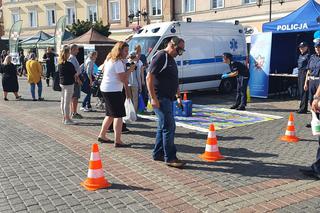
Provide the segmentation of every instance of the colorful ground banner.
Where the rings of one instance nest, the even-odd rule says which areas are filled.
[[[250,64],[250,77],[249,81],[250,95],[254,97],[268,98],[269,81],[270,63],[271,55],[272,33],[261,33],[257,34],[251,36],[251,44],[249,64]]]
[[[269,121],[282,118],[283,117],[277,116],[257,113],[245,111],[240,111],[222,108],[216,107],[212,105],[201,105],[193,104],[193,110],[192,117],[176,117],[176,125],[181,126],[185,128],[199,131],[203,132],[207,132],[210,124],[213,123],[218,131],[220,129],[225,129],[249,125],[256,123],[262,122]],[[147,119],[156,120],[156,116],[144,115],[140,115],[138,116]]]
[[[22,20],[20,20],[13,24],[9,32],[9,52],[12,54],[18,54],[18,46],[19,40],[21,29],[22,24]]]
[[[66,26],[66,16],[61,16],[63,17],[60,17],[56,25],[55,34],[54,33],[55,45],[55,52],[59,54],[61,49],[62,43],[62,41],[64,34]]]

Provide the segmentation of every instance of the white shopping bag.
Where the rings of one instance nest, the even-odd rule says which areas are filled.
[[[132,104],[132,100],[127,98],[125,101],[124,106],[125,104],[126,115],[123,119],[126,123],[133,122],[137,120],[137,118],[133,103]]]
[[[312,117],[311,126],[312,130],[312,134],[315,135],[320,135],[320,122],[317,117],[316,113],[312,110],[311,109]]]

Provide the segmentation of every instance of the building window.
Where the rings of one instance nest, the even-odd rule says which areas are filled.
[[[139,1],[141,0],[128,0],[128,11],[129,15],[131,13],[135,13],[140,10],[140,8]]]
[[[13,24],[20,20],[20,16],[18,12],[14,12],[11,14],[12,18],[12,24]]]
[[[185,0],[183,1],[184,3],[184,12],[188,13],[189,12],[195,12],[195,0]]]
[[[74,7],[69,7],[67,8],[66,9],[66,16],[67,14],[66,22],[69,26],[70,25],[74,23],[75,23],[75,11]]]
[[[37,27],[37,15],[36,11],[30,11],[28,12],[29,26],[32,27]]]
[[[112,21],[116,21],[120,20],[120,5],[119,1],[110,1],[110,5],[109,10],[110,18]]]
[[[162,15],[162,0],[150,0],[150,7],[151,15],[154,16]]]
[[[55,10],[53,9],[47,9],[47,18],[48,26],[54,26],[56,23],[56,19]]]
[[[97,9],[96,5],[89,5],[88,8],[88,20],[92,22],[96,22],[97,20]]]
[[[212,8],[215,8],[213,9],[218,8],[223,8],[224,6],[224,0],[213,0],[212,3]]]
[[[244,0],[244,4],[247,4],[256,3],[256,0]]]

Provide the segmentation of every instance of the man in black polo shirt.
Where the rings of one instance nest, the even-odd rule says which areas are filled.
[[[176,62],[174,58],[179,55],[182,55],[184,51],[184,40],[177,37],[173,37],[165,49],[158,52],[154,57],[151,62],[147,76],[147,86],[150,96],[152,105],[155,113],[158,119],[158,125],[155,146],[153,152],[153,160],[165,161],[168,166],[180,168],[184,166],[186,163],[178,159],[176,155],[177,150],[174,143],[175,127],[175,121],[172,109],[173,100],[177,97],[179,103],[181,106],[181,98],[179,89],[178,74],[178,70]]]
[[[247,102],[247,98],[246,91],[248,83],[249,77],[249,71],[247,67],[243,64],[239,62],[233,61],[233,55],[230,53],[223,53],[223,62],[229,65],[230,67],[231,72],[222,75],[222,79],[230,77],[234,77],[237,76],[237,88],[236,103],[232,106],[229,108],[234,109],[241,110],[245,110],[245,109]]]

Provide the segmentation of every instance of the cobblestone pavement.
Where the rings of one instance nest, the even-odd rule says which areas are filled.
[[[59,93],[53,92],[51,88],[44,87],[44,102],[32,102],[26,81],[23,77],[20,81],[20,91],[25,100],[16,102],[11,94],[8,102],[0,100],[0,212],[206,212],[266,212],[270,211],[289,212],[320,212],[320,182],[312,179],[307,179],[300,175],[298,170],[311,164],[315,157],[318,144],[316,138],[311,135],[311,130],[304,127],[310,119],[310,115],[295,115],[295,123],[300,142],[296,144],[290,144],[279,141],[279,137],[284,134],[287,123],[288,113],[296,109],[298,104],[297,100],[263,99],[254,99],[248,106],[249,111],[283,116],[285,118],[252,125],[217,131],[220,152],[227,158],[219,162],[209,163],[199,160],[198,155],[203,153],[207,136],[206,134],[178,127],[176,133],[176,141],[179,158],[188,161],[188,166],[182,170],[170,168],[160,162],[156,162],[151,159],[151,152],[155,136],[155,122],[141,119],[137,122],[129,125],[131,133],[123,135],[123,141],[133,144],[131,149],[116,149],[110,144],[99,145],[105,176],[112,184],[111,188],[90,192],[83,189],[79,183],[86,178],[91,147],[96,140],[104,114],[102,111],[82,113],[84,117],[77,126],[66,126],[62,124],[59,109]],[[194,93],[190,96],[195,104],[215,104],[224,108],[232,103],[233,97],[228,95],[222,96],[212,91]]]

